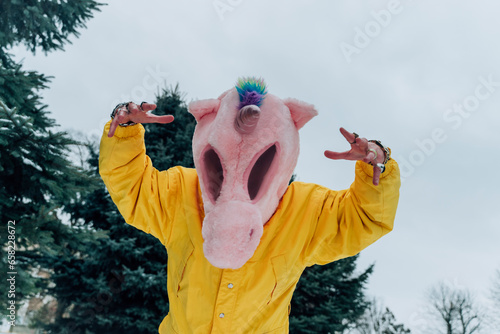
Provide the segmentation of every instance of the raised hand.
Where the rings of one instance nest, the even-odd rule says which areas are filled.
[[[122,106],[116,113],[111,123],[109,132],[108,133],[108,137],[113,137],[114,134],[117,127],[121,124],[129,122],[140,123],[159,123],[164,124],[171,123],[175,118],[171,115],[163,115],[161,116],[152,114],[150,111],[155,110],[157,105],[143,102],[140,106],[130,101],[127,106]]]
[[[364,162],[373,164],[373,184],[378,186],[381,172],[381,168],[377,166],[377,163],[382,163],[385,159],[385,153],[378,145],[368,141],[366,138],[359,137],[354,133],[349,132],[341,127],[340,131],[351,146],[350,150],[342,152],[338,152],[326,150],[324,153],[327,158],[335,160],[360,160]]]

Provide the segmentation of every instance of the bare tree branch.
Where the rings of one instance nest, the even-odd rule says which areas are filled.
[[[429,291],[428,299],[431,307],[429,316],[434,319],[436,332],[450,334],[474,334],[481,328],[482,322],[479,312],[474,299],[466,289],[455,287],[441,283]]]

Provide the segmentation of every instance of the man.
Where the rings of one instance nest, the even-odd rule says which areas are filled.
[[[326,158],[356,160],[356,177],[349,190],[334,191],[318,185],[295,182],[286,186],[298,157],[298,130],[317,113],[312,106],[294,99],[282,100],[268,93],[263,82],[252,78],[241,80],[237,86],[215,99],[193,102],[189,109],[198,122],[193,141],[193,150],[196,169],[177,167],[161,172],[155,169],[145,151],[143,123],[172,123],[173,116],[157,116],[149,113],[157,107],[153,104],[120,104],[112,113],[113,120],[106,125],[101,143],[100,172],[113,200],[128,223],[158,238],[168,250],[168,290],[170,311],[160,326],[159,333],[288,333],[288,320],[290,300],[302,272],[308,266],[332,262],[356,254],[392,229],[399,196],[400,178],[396,162],[390,158],[390,150],[377,141],[369,141],[341,128],[341,132],[352,148],[345,152],[325,151]]]

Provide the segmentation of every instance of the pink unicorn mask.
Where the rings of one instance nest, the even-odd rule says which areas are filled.
[[[190,103],[189,110],[198,121],[193,138],[193,155],[201,189],[205,213],[202,230],[205,257],[213,265],[220,268],[239,269],[252,257],[260,242],[264,226],[276,210],[280,200],[287,188],[299,156],[299,137],[298,130],[318,113],[313,106],[295,99],[281,99],[269,93],[262,79],[244,78],[239,80],[236,87],[225,92],[217,99],[200,100]]]

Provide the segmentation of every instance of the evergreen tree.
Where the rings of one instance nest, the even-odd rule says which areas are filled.
[[[1,0],[0,5],[0,48],[4,51],[8,48],[22,43],[30,50],[34,53],[38,48],[45,52],[57,50],[63,50],[63,45],[70,42],[70,36],[79,36],[78,29],[86,27],[85,22],[92,18],[95,11],[97,11],[102,4],[92,0],[67,1],[43,0]]]
[[[38,48],[46,52],[62,48],[71,35],[77,35],[77,31],[100,5],[94,1],[61,2],[57,1],[6,1],[0,1],[0,101],[0,155],[0,237],[3,248],[8,249],[8,235],[8,221],[15,221],[15,241],[15,259],[7,264],[5,256],[0,261],[0,271],[4,273],[11,271],[17,272],[15,280],[15,299],[0,298],[2,310],[6,311],[6,302],[14,300],[18,304],[24,299],[40,291],[44,282],[36,276],[38,270],[45,269],[42,265],[44,257],[62,252],[68,247],[73,231],[71,227],[63,224],[57,212],[78,195],[79,190],[89,184],[86,174],[70,162],[68,156],[72,146],[78,144],[65,133],[54,130],[56,123],[49,116],[46,105],[42,103],[38,91],[46,88],[50,78],[33,71],[24,71],[21,65],[16,63],[7,51],[12,46],[23,43],[33,52]],[[7,280],[0,280],[0,291],[7,291]],[[82,239],[93,237],[84,232]]]
[[[355,324],[357,320],[361,317],[369,305],[364,296],[364,288],[373,269],[373,265],[360,274],[355,273],[357,256],[347,258],[322,266],[313,266],[305,270],[297,286],[291,303],[290,326],[290,332],[301,334],[332,333],[344,333]]]
[[[70,257],[53,259],[54,274],[51,276],[55,284],[49,291],[57,301],[58,309],[55,321],[50,322],[42,316],[49,312],[50,304],[38,315],[38,323],[51,333],[138,333],[157,333],[159,323],[168,312],[167,281],[167,255],[164,246],[155,238],[126,224],[101,181],[99,188],[88,192],[72,205],[69,209],[74,224],[91,227],[107,236]],[[146,132],[146,151],[157,169],[164,170],[177,165],[193,167],[191,144],[195,123],[194,118],[187,112],[187,108],[177,87],[165,90],[157,97],[155,114],[173,114],[176,122],[167,125],[145,124]],[[91,150],[89,164],[95,178],[100,178],[98,174],[98,154],[95,148]]]
[[[192,152],[192,139],[196,122],[194,118],[189,112],[177,85],[170,89],[164,89],[161,95],[157,97],[155,114],[160,115],[171,114],[176,118],[172,124],[145,124],[145,138],[147,153],[150,157],[155,167],[159,170],[165,170],[174,166],[181,166],[190,168],[194,168]]]

